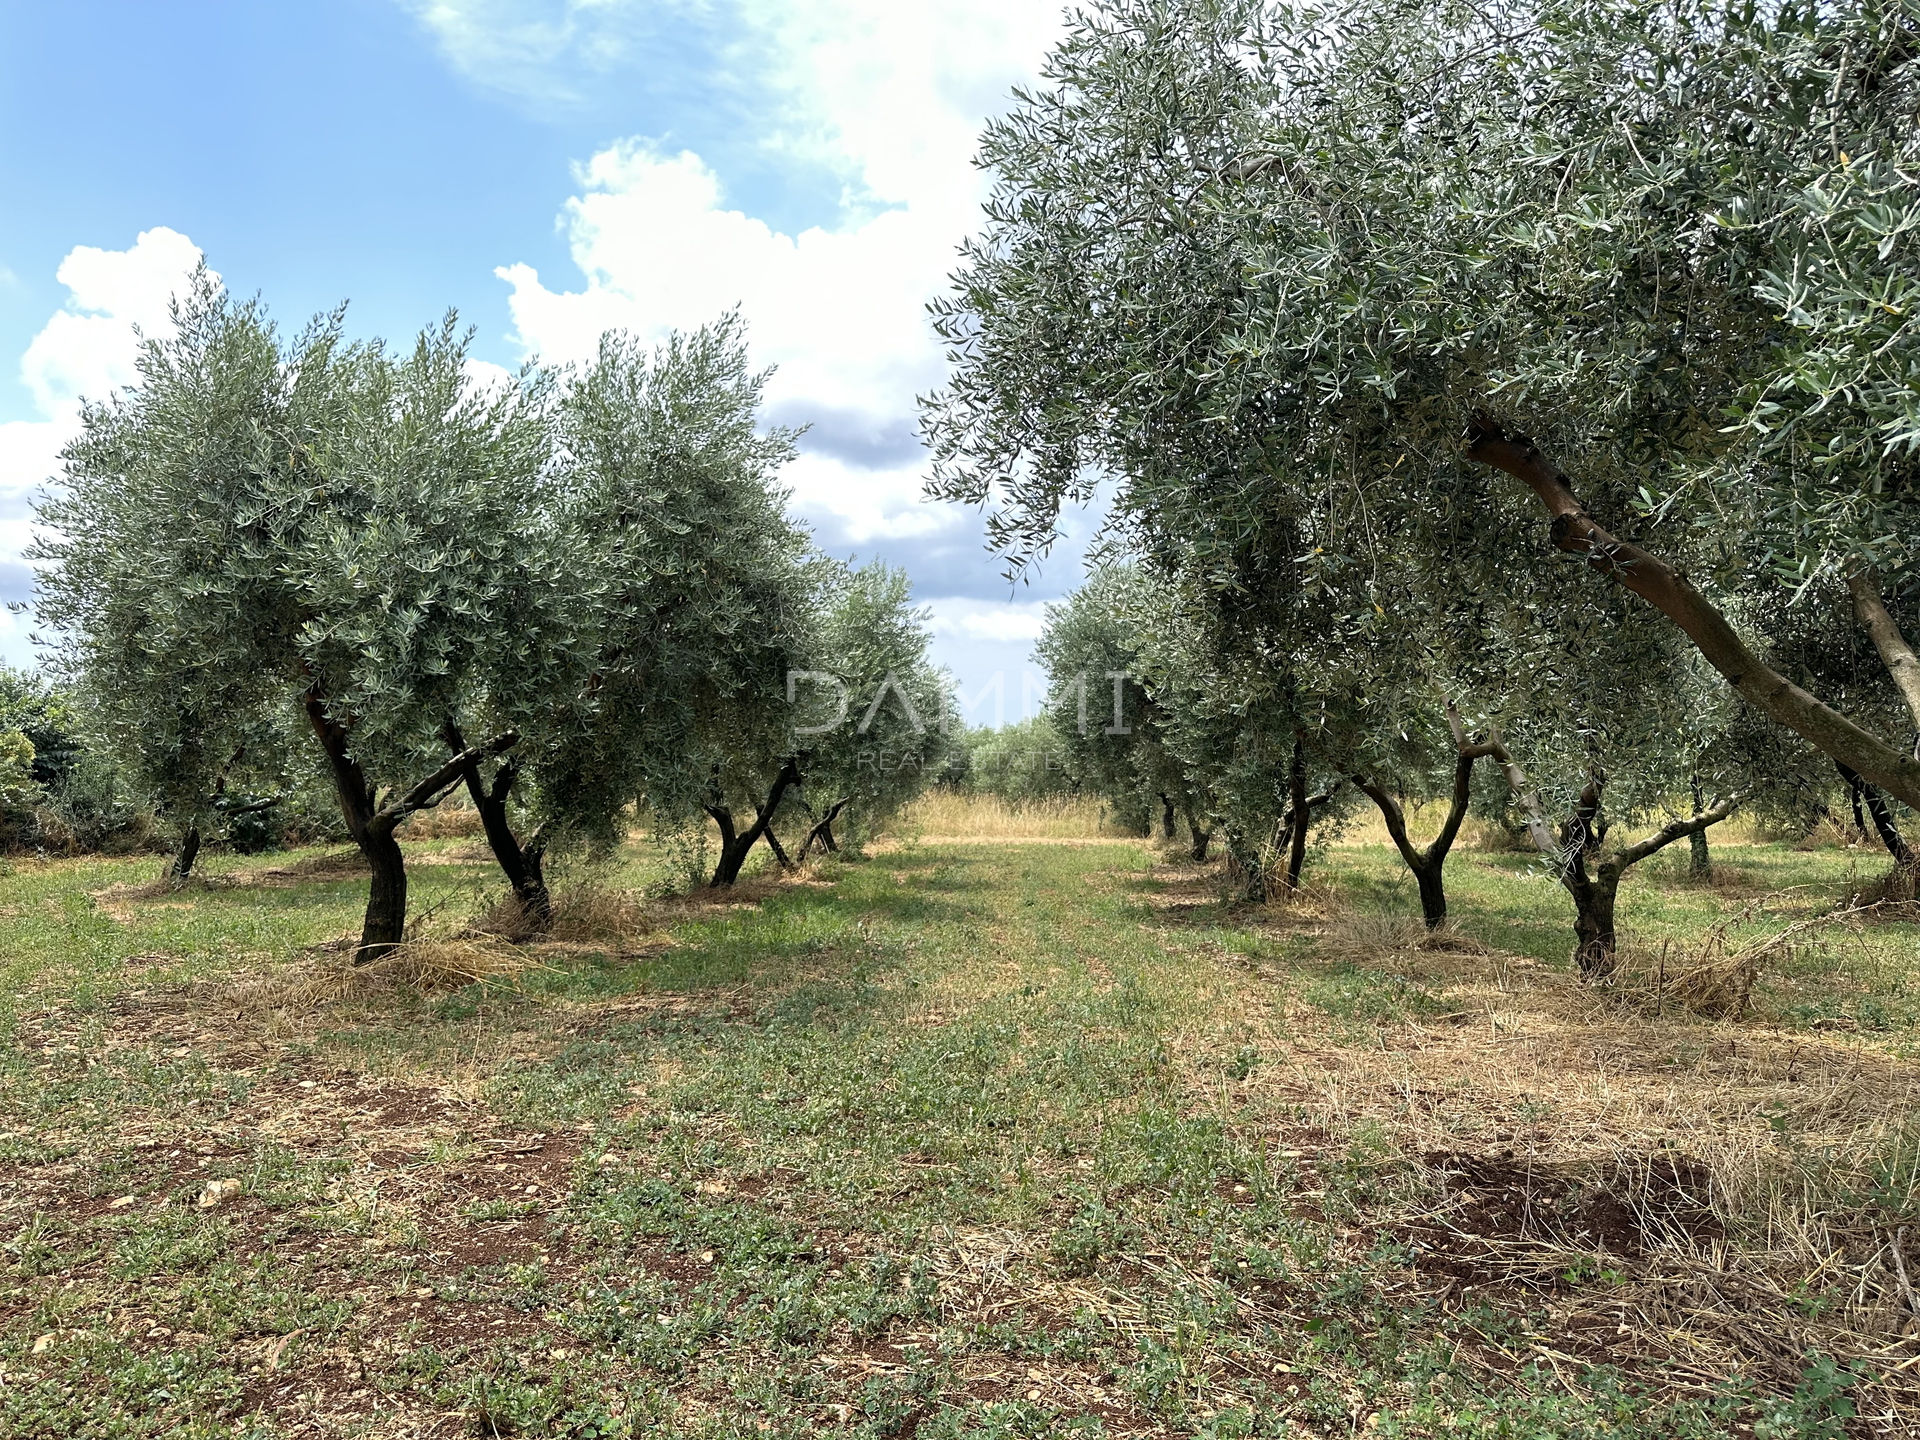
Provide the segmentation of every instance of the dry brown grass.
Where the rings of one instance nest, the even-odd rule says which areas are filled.
[[[417,812],[406,819],[398,833],[402,840],[423,840],[479,837],[484,835],[484,828],[477,810],[449,800],[433,808]]]
[[[515,943],[544,942],[608,947],[618,955],[654,938],[655,923],[647,905],[632,892],[590,880],[556,887],[551,895],[549,919],[544,926],[535,925],[516,896],[508,893],[495,902],[472,928],[477,935],[498,937]]]
[[[1920,1065],[1853,1038],[1745,1022],[1755,974],[1788,947],[1846,943],[1862,915],[1819,916],[1752,943],[1730,945],[1724,936],[1670,955],[1664,976],[1633,970],[1609,991],[1582,985],[1567,971],[1493,950],[1424,949],[1419,924],[1334,911],[1317,928],[1316,958],[1408,975],[1441,1000],[1440,1014],[1386,1024],[1367,1042],[1296,994],[1279,1005],[1248,1089],[1268,1092],[1289,1124],[1336,1136],[1374,1137],[1375,1153],[1396,1157],[1374,1215],[1414,1243],[1417,1271],[1452,1291],[1544,1296],[1561,1334],[1544,1342],[1558,1364],[1606,1355],[1661,1367],[1679,1389],[1705,1389],[1756,1357],[1789,1386],[1812,1349],[1879,1374],[1920,1328],[1920,1241],[1897,1223],[1920,1193],[1920,1131],[1908,1119],[1920,1098]],[[1874,1384],[1873,1401],[1920,1424],[1920,1377],[1902,1371]]]
[[[1317,955],[1335,963],[1396,968],[1414,957],[1442,953],[1476,956],[1489,956],[1490,949],[1449,922],[1430,931],[1418,917],[1341,912],[1333,907],[1328,896],[1321,896],[1319,904],[1332,921],[1318,938]]]
[[[1785,959],[1797,943],[1802,943],[1815,932],[1835,926],[1857,926],[1875,907],[1846,909],[1801,919],[1772,934],[1734,945],[1730,934],[1764,908],[1765,900],[1748,906],[1708,929],[1699,939],[1681,942],[1664,939],[1657,951],[1643,952],[1632,944],[1622,947],[1620,967],[1604,986],[1633,1007],[1659,1009],[1675,1006],[1687,1013],[1709,1020],[1741,1020],[1748,1015],[1755,986],[1766,961]]]
[[[367,874],[366,860],[356,847],[308,856],[291,864],[269,866],[256,870],[236,872],[233,877],[235,883],[291,884],[307,879],[329,876]]]
[[[889,830],[898,838],[911,838],[930,843],[963,840],[1078,839],[1095,840],[1139,839],[1113,827],[1101,802],[1085,798],[1059,799],[1012,806],[998,796],[967,794],[934,788],[903,810]]]
[[[282,1022],[325,1010],[378,1002],[403,992],[426,995],[445,993],[478,983],[513,985],[524,975],[546,967],[537,954],[495,936],[471,935],[409,940],[376,961],[354,965],[349,941],[332,945],[291,966],[251,975],[230,988],[229,995],[239,1009]]]

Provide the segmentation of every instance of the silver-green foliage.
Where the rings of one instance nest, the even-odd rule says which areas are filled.
[[[1059,504],[1113,478],[1121,533],[1149,565],[1216,599],[1224,637],[1317,689],[1325,660],[1300,663],[1301,638],[1340,633],[1380,649],[1405,642],[1407,607],[1563,608],[1555,592],[1600,592],[1593,575],[1557,575],[1523,491],[1466,459],[1462,437],[1476,411],[1508,416],[1549,442],[1593,513],[1617,517],[1721,599],[1867,562],[1898,580],[1914,532],[1912,325],[1915,101],[1920,22],[1909,0],[1824,6],[1690,1],[1535,0],[1488,9],[1439,0],[1347,5],[1204,0],[1110,0],[1077,17],[1037,89],[986,134],[981,157],[1000,182],[954,293],[935,313],[956,360],[951,386],[927,410],[940,495],[998,503],[994,533],[1018,557],[1045,548]]]

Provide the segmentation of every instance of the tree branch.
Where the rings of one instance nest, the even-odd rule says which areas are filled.
[[[1696,833],[1702,832],[1730,816],[1743,798],[1737,793],[1695,816],[1674,820],[1653,835],[1621,851],[1608,862],[1622,872],[1677,840]]]
[[[1526,829],[1537,850],[1561,865],[1565,863],[1559,842],[1547,820],[1537,792],[1532,787],[1524,771],[1506,750],[1497,728],[1491,727],[1487,753],[1500,764],[1512,794],[1526,816]]]
[[[214,807],[222,814],[230,817],[260,813],[280,805],[284,800],[285,796],[276,796],[242,805],[221,805],[217,799]]]
[[[503,752],[519,742],[517,733],[510,731],[483,745],[469,748],[452,758],[400,797],[388,799],[375,814],[373,821],[390,829],[412,814],[440,803],[446,792],[465,778],[469,769],[482,759]]]
[[[1357,772],[1350,777],[1355,785],[1374,802],[1381,812],[1388,833],[1405,862],[1411,869],[1418,870],[1426,863],[1427,856],[1415,848],[1410,839],[1405,822],[1404,811],[1395,798],[1383,787]]]
[[[1847,579],[1857,619],[1872,639],[1879,654],[1901,694],[1916,725],[1920,729],[1920,659],[1906,640],[1889,610],[1870,571],[1856,565],[1848,571]]]
[[[1863,798],[1875,830],[1897,867],[1904,870],[1914,868],[1915,855],[1901,835],[1893,816],[1880,792],[1843,763],[1836,761],[1836,767],[1852,790],[1856,816]]]
[[[1637,546],[1614,537],[1586,514],[1564,476],[1524,434],[1510,433],[1488,415],[1475,415],[1469,420],[1466,457],[1510,474],[1528,487],[1551,517],[1550,538],[1557,549],[1586,556],[1590,566],[1656,607],[1676,624],[1743,698],[1832,757],[1844,761],[1910,805],[1920,808],[1920,765],[1766,665],[1741,638],[1718,608],[1664,561]]]

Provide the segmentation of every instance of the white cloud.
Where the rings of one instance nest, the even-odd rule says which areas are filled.
[[[584,358],[607,328],[623,328],[654,341],[740,305],[747,319],[755,363],[778,367],[768,392],[769,408],[785,422],[818,421],[808,462],[791,477],[803,511],[834,516],[849,539],[914,537],[954,527],[958,514],[920,502],[919,454],[911,442],[915,396],[939,384],[943,359],[924,315],[927,301],[943,290],[960,242],[976,223],[984,180],[971,165],[978,131],[1012,85],[1030,78],[1056,28],[1049,5],[1022,0],[902,5],[892,0],[740,0],[738,53],[765,95],[763,146],[848,177],[840,223],[784,234],[731,200],[723,180],[700,155],[635,138],[600,151],[577,170],[580,192],[566,206],[562,223],[584,283],[580,289],[552,288],[526,263],[501,267],[520,343],[549,361]],[[569,24],[612,23],[625,0],[567,6]],[[452,7],[469,26],[486,7],[468,0]],[[866,450],[890,452],[882,463],[859,463]]]
[[[73,433],[72,420],[56,420],[0,422],[0,499],[15,498],[43,483],[58,470],[58,453]],[[12,557],[13,552],[0,545],[0,560]]]
[[[590,355],[602,330],[621,327],[653,339],[707,322],[735,304],[747,315],[756,361],[779,367],[768,396],[772,403],[799,400],[877,418],[909,412],[915,392],[938,378],[941,357],[922,316],[925,303],[939,288],[965,227],[936,207],[890,209],[848,228],[783,234],[724,202],[718,178],[691,151],[664,156],[642,142],[629,142],[595,156],[580,172],[584,193],[567,202],[566,227],[574,260],[587,277],[585,289],[550,291],[527,264],[507,266],[498,272],[513,288],[510,307],[523,344],[551,360]]]
[[[168,330],[168,300],[187,283],[202,254],[187,237],[165,227],[142,231],[131,248],[119,252],[83,246],[70,251],[56,273],[70,293],[66,306],[54,314],[30,343],[20,363],[20,376],[32,396],[41,419],[0,423],[0,503],[16,507],[58,472],[58,452],[77,432],[81,399],[101,399],[135,381],[140,332],[157,337]],[[17,565],[29,538],[31,522],[16,515],[0,521],[0,572]]]
[[[498,391],[511,386],[515,380],[515,372],[492,362],[470,356],[463,361],[463,372],[470,383],[484,391]]]
[[[930,629],[937,635],[1007,644],[1038,641],[1046,626],[1046,601],[996,603],[959,597],[930,600],[925,607],[930,611]]]
[[[55,314],[29,345],[19,370],[42,415],[52,420],[77,409],[81,397],[101,398],[134,381],[140,331],[155,336],[167,329],[169,300],[201,259],[201,251],[185,236],[163,226],[140,233],[131,249],[116,252],[83,245],[69,252],[55,274],[71,293],[65,309]]]
[[[601,70],[631,53],[636,33],[644,34],[662,15],[685,11],[688,7],[658,0],[639,5],[623,0],[398,0],[432,36],[455,69],[478,83],[540,105],[577,101],[579,69]]]

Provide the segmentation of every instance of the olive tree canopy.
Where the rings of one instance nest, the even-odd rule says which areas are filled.
[[[1527,0],[1488,9],[1439,0],[1290,4],[1244,0],[1108,0],[1076,18],[1038,89],[986,133],[981,161],[998,178],[986,225],[936,318],[954,356],[952,384],[926,408],[939,495],[997,504],[992,532],[1018,560],[1049,544],[1059,504],[1114,478],[1118,527],[1145,561],[1246,606],[1298,594],[1364,624],[1375,533],[1396,534],[1396,563],[1417,567],[1476,551],[1487,574],[1549,562],[1542,546],[1508,547],[1514,525],[1546,512],[1549,544],[1646,601],[1758,709],[1911,804],[1920,799],[1920,761],[1778,671],[1722,602],[1762,573],[1784,588],[1817,574],[1858,574],[1867,590],[1906,589],[1916,471],[1913,366],[1920,20],[1901,0],[1822,5],[1711,0]],[[1920,678],[1896,626],[1875,622],[1875,645],[1890,669]]]
[[[480,658],[479,733],[515,731],[521,743],[491,767],[476,760],[466,777],[493,849],[529,918],[537,924],[548,912],[542,859],[550,843],[570,837],[603,846],[614,842],[626,807],[640,800],[666,821],[698,813],[717,765],[776,740],[784,717],[777,708],[786,673],[802,661],[814,604],[810,589],[817,558],[807,534],[788,518],[778,472],[793,455],[791,431],[757,428],[765,375],[749,369],[743,324],[734,313],[653,349],[622,333],[604,335],[594,360],[558,376],[552,413],[555,453],[544,481],[538,529],[518,542],[525,600],[504,618],[521,643],[493,647]],[[449,754],[466,749],[465,728],[451,724],[445,734]],[[509,814],[510,801],[522,810],[523,839]]]
[[[372,877],[358,958],[374,959],[404,938],[407,874],[393,831],[413,812],[438,802],[479,754],[508,749],[514,737],[501,734],[449,762],[441,727],[469,706],[481,656],[502,645],[530,649],[545,639],[506,626],[522,583],[515,550],[536,522],[548,433],[538,378],[485,389],[468,376],[465,343],[450,319],[404,352],[345,341],[338,311],[284,341],[256,302],[235,302],[204,271],[175,311],[174,334],[144,344],[136,387],[84,410],[82,434],[65,450],[65,486],[39,508],[52,533],[39,545],[42,620],[57,629],[68,667],[128,686],[122,726],[139,726],[142,707],[161,733],[153,749],[182,758],[182,773],[203,790],[237,731],[267,707],[304,718]]]

